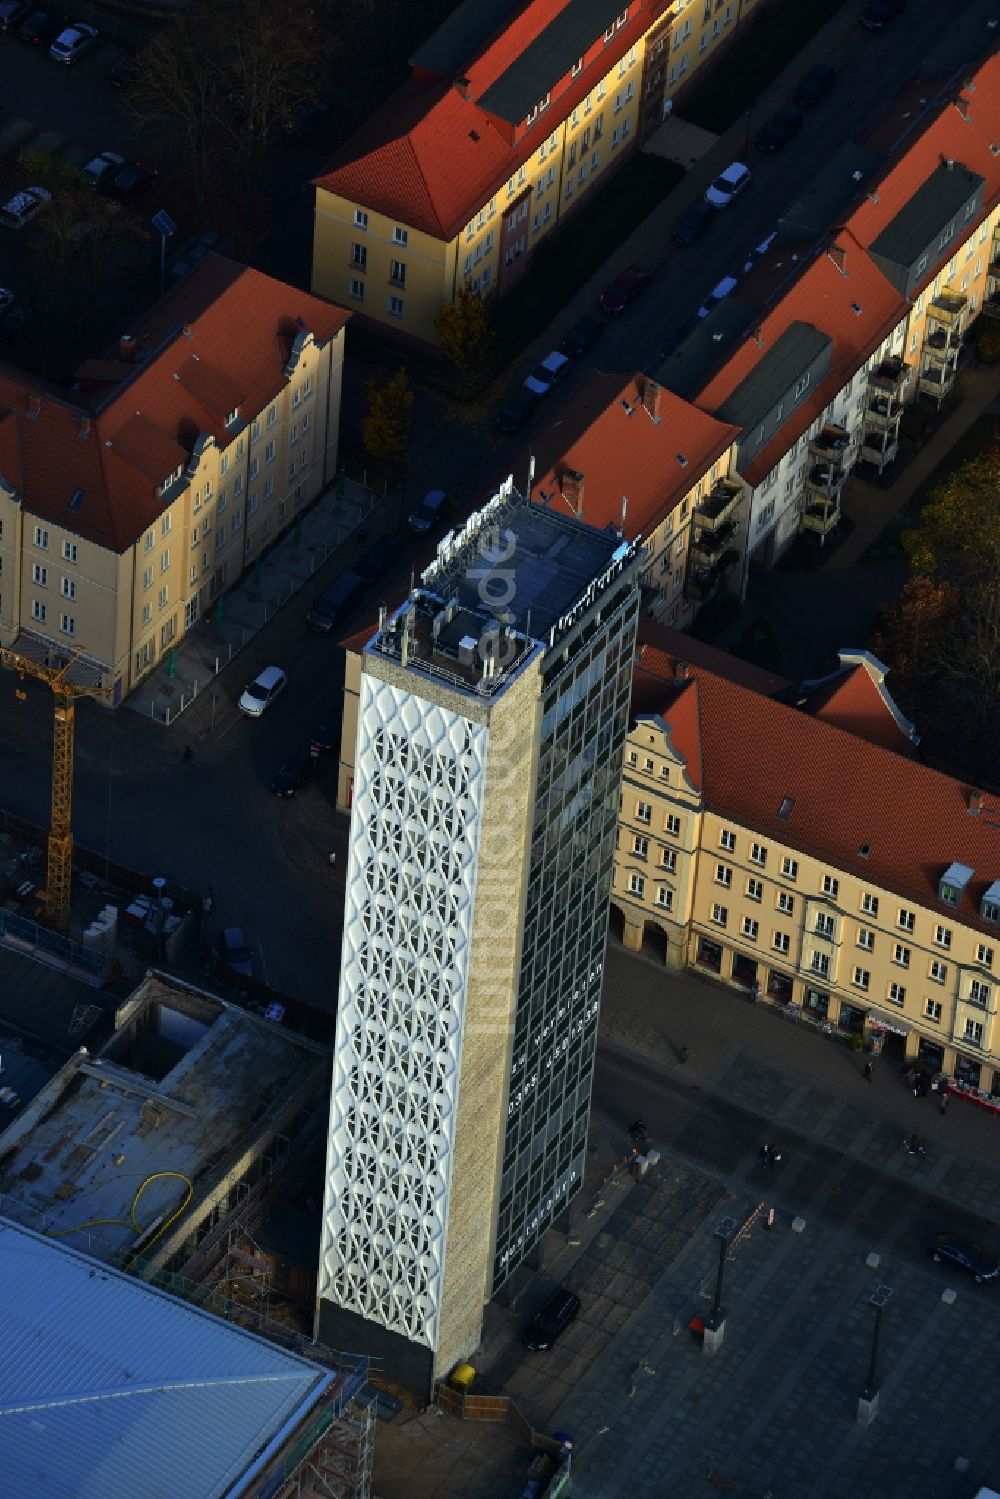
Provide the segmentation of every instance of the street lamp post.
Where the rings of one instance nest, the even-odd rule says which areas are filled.
[[[892,1289],[884,1284],[877,1286],[869,1301],[875,1312],[868,1372],[866,1381],[858,1401],[858,1423],[868,1426],[874,1420],[878,1410],[879,1387],[878,1376],[878,1361],[882,1313],[892,1294]]]
[[[714,1226],[713,1235],[719,1242],[719,1255],[713,1304],[711,1312],[706,1320],[703,1346],[706,1354],[713,1354],[721,1348],[724,1339],[725,1323],[722,1304],[726,1259],[729,1246],[738,1226],[735,1219],[726,1217]]]

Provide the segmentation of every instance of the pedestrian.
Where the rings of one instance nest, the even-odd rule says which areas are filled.
[[[863,1072],[864,1079],[870,1083],[873,1079],[873,1071],[874,1071],[872,1062],[869,1060],[864,1063]]]
[[[337,852],[331,851],[328,856],[328,863],[330,868],[333,869],[336,867],[337,859]]]
[[[185,745],[182,754],[182,763],[187,764],[191,763],[193,759],[193,751],[190,745]]]
[[[682,1046],[679,1050],[678,1055],[678,1059],[681,1064],[686,1063],[688,1059],[688,1049],[686,1046]]]
[[[942,1117],[946,1114],[948,1102],[950,1096],[946,1090],[942,1094],[939,1105],[939,1111]]]
[[[214,896],[213,887],[209,885],[202,902],[202,907],[204,915],[210,915],[214,908]]]
[[[760,997],[761,987],[758,980],[755,979],[751,987],[751,1002],[756,1005]]]

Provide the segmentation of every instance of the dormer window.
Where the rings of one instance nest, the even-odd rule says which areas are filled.
[[[940,901],[945,904],[954,907],[958,907],[966,887],[973,876],[974,871],[970,867],[957,863],[953,863],[947,869],[939,882],[938,892]]]
[[[985,892],[981,904],[980,913],[983,920],[995,925],[1000,925],[1000,881],[994,881]]]
[[[164,479],[158,487],[157,492],[159,496],[165,495],[170,488],[181,480],[183,472],[183,465],[179,465],[168,477]]]
[[[229,428],[233,427],[237,422],[239,418],[239,408],[235,408],[225,416],[225,426]]]

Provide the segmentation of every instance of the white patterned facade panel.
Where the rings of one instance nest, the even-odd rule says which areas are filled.
[[[362,679],[330,1127],[319,1292],[326,1300],[434,1349],[439,1315],[449,1188],[488,737],[487,728],[363,673]]]

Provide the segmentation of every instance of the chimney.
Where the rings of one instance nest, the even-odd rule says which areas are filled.
[[[36,417],[40,414],[41,408],[41,399],[39,394],[35,392],[27,392],[27,403],[29,415]]]
[[[963,120],[968,123],[971,122],[971,101],[964,96],[960,95],[954,102],[957,111]]]
[[[676,679],[681,680],[685,680],[689,678],[690,674],[690,669],[688,663],[682,660],[676,660],[674,664],[674,674]]]
[[[182,327],[182,333],[188,340],[193,339],[194,335],[194,330],[191,324],[184,324]]]
[[[829,247],[828,252],[829,257],[839,272],[843,275],[847,276],[846,263],[846,249],[840,245],[835,244]]]
[[[752,330],[752,336],[754,341],[759,347],[763,347],[764,341],[762,326],[758,325]]]
[[[81,416],[77,435],[82,438],[86,438],[89,434],[91,427],[91,419],[87,416]]]
[[[583,511],[584,481],[585,475],[581,472],[570,469],[565,469],[560,476],[560,489],[562,496],[573,510],[578,518],[582,517]]]
[[[967,808],[969,816],[978,816],[982,810],[984,798],[983,793],[977,790],[970,790],[967,795]]]
[[[119,344],[119,357],[122,362],[131,362],[134,358],[137,345],[137,341],[135,337],[129,333],[120,337]]]
[[[455,80],[454,86],[462,99],[468,100],[471,96],[471,82],[467,77],[461,76]]]
[[[658,423],[661,419],[660,407],[662,389],[658,382],[647,377],[641,377],[637,382],[637,393],[648,414]]]

